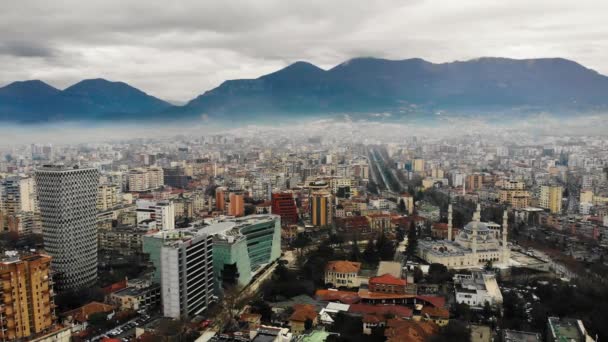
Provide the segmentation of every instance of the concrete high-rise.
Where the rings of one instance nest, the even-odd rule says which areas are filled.
[[[226,188],[223,187],[219,187],[215,189],[215,199],[216,209],[219,211],[223,211],[225,210],[226,200]]]
[[[213,238],[200,229],[194,228],[189,228],[171,231],[163,231],[144,237],[143,246],[144,252],[148,254],[155,267],[153,281],[161,284],[163,311],[165,316],[175,318],[191,318],[203,312],[214,299]]]
[[[96,169],[90,168],[69,167],[58,165],[46,165],[36,171],[35,177],[38,190],[38,197],[43,229],[43,237],[45,249],[52,258],[52,266],[58,290],[74,290],[93,285],[97,279],[97,243],[96,208],[99,174]]]
[[[312,194],[311,207],[311,222],[313,226],[320,227],[330,225],[332,222],[332,211],[331,194],[324,192],[317,192]]]
[[[53,325],[55,321],[53,294],[52,284],[50,280],[50,269],[51,257],[44,255],[37,254],[21,257],[14,255],[0,262],[0,279],[2,283],[0,290],[3,299],[0,303],[2,307],[0,314],[0,341],[24,340],[49,330]]]
[[[544,185],[541,186],[539,202],[540,202],[540,207],[547,209],[549,209],[551,213],[560,213],[562,208],[562,195],[563,189],[561,186],[553,185]]]
[[[238,217],[244,216],[244,197],[243,193],[239,193],[231,192],[229,196],[229,200],[228,215]]]

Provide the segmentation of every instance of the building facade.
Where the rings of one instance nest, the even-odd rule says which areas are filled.
[[[483,267],[488,261],[497,264],[507,264],[510,257],[510,251],[507,240],[508,228],[506,209],[504,212],[501,239],[497,239],[494,229],[489,228],[494,224],[480,221],[480,212],[482,208],[478,205],[472,221],[460,230],[454,241],[451,241],[452,233],[452,209],[450,204],[448,211],[449,211],[448,224],[448,239],[435,241],[425,240],[419,241],[419,245],[417,251],[419,257],[430,263],[439,263],[451,268],[474,268]]]
[[[0,316],[0,339],[6,341],[24,339],[46,332],[55,324],[54,296],[50,274],[51,257],[39,254],[21,257],[15,256],[0,262],[0,274],[2,297]]]
[[[311,203],[311,222],[313,226],[320,227],[326,226],[332,224],[332,211],[331,194],[324,192],[317,192],[312,194]]]
[[[281,217],[281,223],[285,226],[298,223],[298,213],[295,201],[291,193],[273,193],[271,203],[272,201],[272,213]]]
[[[160,250],[160,268],[163,311],[164,316],[180,319],[188,319],[200,314],[212,303],[214,288],[213,265],[213,238],[208,235],[197,232],[184,238],[170,241],[165,241]]]
[[[38,188],[38,196],[43,228],[43,237],[46,252],[52,257],[52,266],[56,280],[56,286],[58,290],[77,289],[93,285],[97,278],[97,248],[96,206],[99,175],[97,169],[59,166],[44,166],[36,171],[35,177]]]
[[[563,189],[561,186],[547,185],[543,185],[540,190],[540,194],[539,203],[541,208],[548,209],[552,213],[560,213],[562,208],[562,195]]]

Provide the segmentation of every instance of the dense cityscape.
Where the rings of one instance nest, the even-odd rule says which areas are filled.
[[[250,128],[208,134],[109,140],[105,142],[6,144],[0,146],[0,207],[2,303],[0,311],[1,341],[467,341],[587,341],[608,339],[606,273],[608,214],[608,140],[603,136],[535,134],[502,130],[447,134],[369,131],[353,123],[345,125],[313,125],[301,130]]]

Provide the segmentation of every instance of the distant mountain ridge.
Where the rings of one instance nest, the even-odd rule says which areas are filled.
[[[102,79],[91,79],[81,81],[63,90],[57,89],[39,80],[24,81],[14,82],[0,89],[0,121],[35,122],[73,120],[124,119],[156,113],[170,108],[172,105],[164,101],[149,95],[123,82],[113,82]]]
[[[390,113],[397,117],[419,112],[456,111],[515,108],[525,110],[561,110],[575,112],[604,110],[608,108],[608,78],[573,61],[560,58],[516,59],[486,57],[471,60],[437,64],[420,59],[390,60],[374,58],[355,58],[326,70],[306,62],[296,62],[282,69],[255,79],[228,80],[212,90],[207,91],[182,106],[175,106],[147,94],[122,82],[111,82],[100,79],[82,81],[61,91],[40,81],[15,82],[0,89],[0,120],[30,122],[62,120],[93,120],[116,119],[137,120],[145,118],[194,118],[203,115],[217,120],[254,119],[261,115],[293,117],[305,117],[311,115]]]
[[[608,78],[575,62],[559,58],[519,60],[500,58],[483,58],[462,62],[435,64],[419,59],[409,59],[397,61],[372,58],[358,58],[346,62],[326,71],[304,62],[299,62],[277,72],[254,79],[226,81],[218,87],[201,95],[177,110],[187,113],[203,113],[216,116],[226,115],[235,116],[262,113],[286,113],[299,114],[322,113],[363,113],[378,112],[407,113],[425,110],[431,111],[476,108],[500,108],[519,107],[544,109],[567,108],[573,110],[595,110],[608,106]]]

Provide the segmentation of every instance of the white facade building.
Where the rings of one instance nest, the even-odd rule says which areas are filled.
[[[204,312],[214,299],[213,295],[214,287],[213,258],[213,236],[196,232],[181,239],[165,242],[161,249],[160,257],[161,273],[161,285],[163,309],[164,316],[178,319],[191,318]]]
[[[164,200],[162,201],[138,200],[136,202],[137,207],[136,211],[138,224],[148,221],[154,221],[153,227],[148,223],[147,226],[154,229],[163,230],[171,230],[175,229],[175,206],[173,202]]]
[[[488,274],[481,271],[476,271],[471,274],[456,274],[454,277],[455,297],[457,303],[464,304],[474,307],[483,307],[486,302],[492,305],[498,305],[503,302],[503,298],[494,274]]]

